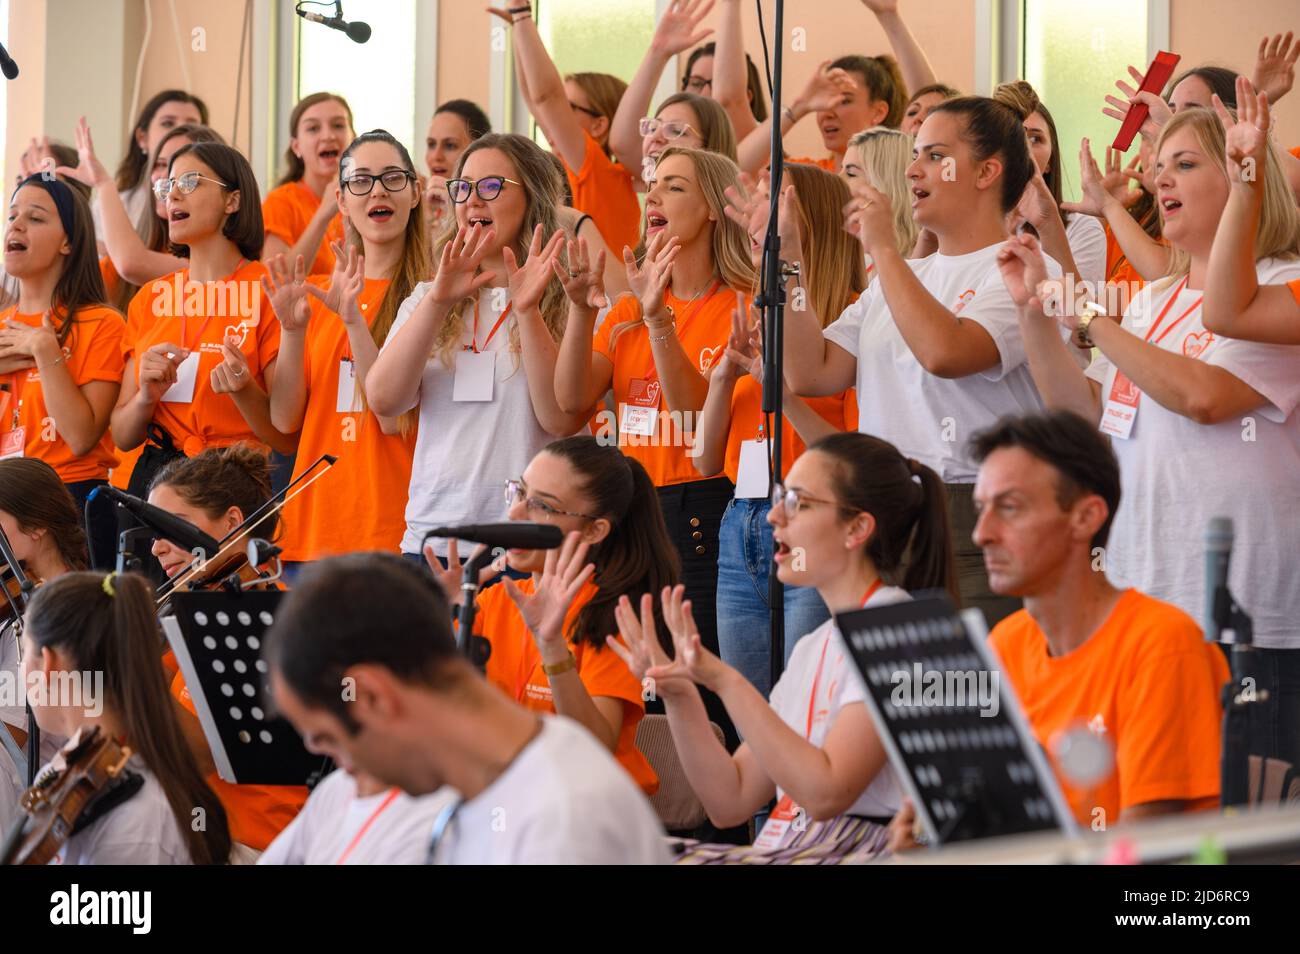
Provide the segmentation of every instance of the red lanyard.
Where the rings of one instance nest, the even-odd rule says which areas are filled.
[[[201,343],[204,333],[213,316],[206,315],[192,346],[188,343],[187,316],[184,305],[184,296],[182,296],[181,311],[181,337],[180,344],[182,349],[193,352]],[[242,257],[231,275],[236,274],[248,261]],[[204,282],[205,288],[208,283]],[[224,281],[228,279],[220,279]]]
[[[513,302],[510,302],[501,314],[491,329],[483,344],[485,350],[495,334],[512,310]],[[479,302],[476,297],[474,308],[474,321],[471,345],[467,348],[477,353],[481,350],[477,345],[477,333],[479,313]]]
[[[1188,282],[1188,278],[1184,277],[1167,302],[1149,331],[1144,340],[1150,342],[1153,335],[1171,308],[1173,304]],[[1158,344],[1179,324],[1193,311],[1200,307],[1203,299],[1203,294],[1185,311],[1167,327],[1163,333],[1155,340],[1154,344]]]
[[[399,789],[395,787],[390,789],[387,795],[377,808],[365,821],[335,864],[343,864],[355,848],[374,821],[395,799],[399,793]]]
[[[810,742],[819,684],[827,652],[833,633],[828,632],[823,644],[819,661],[815,674],[812,690],[809,701],[805,738]],[[869,600],[882,585],[882,581],[878,578],[868,589],[862,599],[861,606],[865,607]]]

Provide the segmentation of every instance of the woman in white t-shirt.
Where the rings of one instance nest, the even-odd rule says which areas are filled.
[[[875,854],[884,846],[888,821],[900,803],[897,786],[865,704],[865,691],[832,619],[800,639],[768,703],[743,675],[703,648],[682,586],[661,595],[665,622],[672,634],[676,657],[670,662],[656,638],[650,595],[642,597],[639,616],[625,596],[616,615],[628,647],[609,641],[648,690],[663,698],[682,767],[714,824],[721,828],[742,824],[776,797],[777,804],[752,847],[701,846],[688,851],[687,862],[830,862]],[[954,586],[953,559],[944,485],[936,473],[876,437],[842,432],[819,440],[792,465],[785,486],[777,483],[768,520],[774,528],[778,577],[786,584],[814,586],[833,613],[910,599],[907,590]],[[709,727],[697,685],[717,692],[745,742],[731,755]]]
[[[1024,235],[1008,243],[1000,258],[1005,281],[1017,303],[1031,369],[1048,405],[1078,412],[1111,436],[1120,463],[1124,504],[1117,514],[1105,560],[1111,579],[1171,603],[1200,620],[1206,608],[1202,554],[1207,523],[1214,517],[1231,517],[1236,531],[1228,581],[1234,596],[1254,619],[1254,643],[1270,649],[1300,649],[1300,570],[1294,557],[1300,550],[1300,416],[1300,348],[1221,338],[1202,326],[1201,302],[1213,241],[1231,189],[1224,162],[1225,134],[1220,120],[1210,110],[1187,110],[1165,123],[1157,145],[1156,184],[1164,235],[1174,251],[1169,276],[1141,290],[1119,321],[1099,319],[1069,301],[1060,320],[1097,353],[1087,372],[1079,370],[1059,336],[1057,322],[1044,318],[1041,260],[1035,242]],[[1265,198],[1255,237],[1258,281],[1275,283],[1300,276],[1297,248],[1300,218],[1271,148],[1263,167]]]
[[[1054,119],[1031,85],[1019,80],[1001,85],[994,91],[993,98],[1024,114],[1024,127],[1029,140],[1029,148],[1037,170],[1012,216],[1012,233],[1031,226],[1042,242],[1045,253],[1060,265],[1065,273],[1073,274],[1075,282],[1089,282],[1090,297],[1098,298],[1105,281],[1107,250],[1106,232],[1097,217],[1077,212],[1069,212],[1062,208],[1064,189],[1062,161]]]
[[[438,269],[434,280],[419,284],[403,305],[363,386],[371,411],[392,418],[418,406],[420,419],[401,550],[420,564],[424,532],[439,525],[504,519],[501,486],[516,478],[549,440],[581,431],[588,416],[563,412],[556,404],[552,373],[567,311],[566,296],[551,266],[565,237],[556,216],[563,188],[553,163],[538,146],[522,135],[487,134],[465,149],[448,187],[456,223],[433,250]],[[446,541],[438,540],[437,556],[446,559]]]
[[[139,790],[66,840],[53,863],[71,864],[225,864],[232,848],[224,808],[204,778],[187,744],[170,697],[157,651],[161,643],[152,587],[141,575],[73,572],[38,588],[27,610],[22,641],[23,685],[38,684],[47,688],[32,698],[33,715],[42,731],[69,737],[96,727],[132,751],[125,769],[143,779]],[[40,775],[61,768],[62,754],[42,768]]]
[[[861,298],[825,329],[810,311],[786,308],[785,373],[789,386],[801,396],[824,396],[857,384],[860,431],[880,437],[938,473],[948,486],[962,601],[983,610],[991,624],[1018,608],[1019,601],[995,596],[989,589],[981,553],[969,537],[976,521],[971,493],[977,470],[963,448],[969,436],[1003,416],[1030,413],[1043,406],[1026,367],[1014,305],[996,273],[996,256],[1006,236],[1007,216],[1016,207],[1035,171],[1020,113],[989,98],[965,97],[943,102],[930,111],[916,137],[914,159],[907,169],[915,223],[936,237],[937,253],[907,260],[899,250],[892,202],[863,178],[854,179],[847,223],[873,261],[875,279]]]
[[[313,790],[304,807],[257,860],[258,865],[301,865],[386,864],[417,865],[425,863],[430,837],[439,815],[457,800],[454,792],[445,787],[427,796],[411,796],[360,771],[337,769],[320,782]]]

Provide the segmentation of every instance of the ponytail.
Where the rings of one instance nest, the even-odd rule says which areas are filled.
[[[143,577],[133,574],[69,573],[38,588],[29,608],[27,633],[38,648],[58,648],[79,670],[104,673],[105,704],[118,718],[128,744],[158,780],[195,864],[225,864],[232,847],[225,810],[203,777],[179,722],[160,661],[163,647],[151,586]],[[206,823],[197,832],[192,824],[196,807]]]
[[[883,581],[909,590],[944,589],[959,606],[946,488],[940,477],[930,468],[901,454],[891,443],[859,432],[834,433],[808,448],[832,459],[832,486],[838,502],[848,510],[870,513],[877,527],[865,544],[865,552]]]
[[[593,580],[599,591],[577,614],[568,637],[575,643],[585,642],[598,648],[605,647],[605,636],[618,632],[613,609],[623,594],[636,603],[645,592],[655,597],[655,615],[662,642],[668,640],[658,599],[663,587],[677,584],[680,574],[679,556],[669,537],[655,487],[644,467],[637,461],[585,434],[552,442],[543,450],[567,461],[578,474],[581,492],[593,501],[593,512],[611,521],[610,533],[596,545],[589,558],[596,568]]]

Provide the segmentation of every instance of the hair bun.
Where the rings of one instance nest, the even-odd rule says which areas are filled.
[[[1041,101],[1037,93],[1029,83],[1023,80],[1017,80],[1001,84],[995,89],[992,98],[1017,113],[1022,122],[1039,109]]]

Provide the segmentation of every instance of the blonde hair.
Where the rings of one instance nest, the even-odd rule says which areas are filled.
[[[916,243],[919,229],[911,213],[911,200],[906,171],[912,160],[913,137],[896,129],[880,125],[854,135],[849,142],[850,148],[856,149],[857,157],[872,187],[886,195],[893,211],[896,245],[901,255],[909,257]]]
[[[611,124],[623,96],[627,88],[627,83],[617,77],[610,74],[597,72],[580,72],[567,75],[565,79],[574,82],[583,92],[591,103],[592,109],[608,120]],[[608,154],[608,142],[601,144]],[[606,131],[606,141],[609,135]]]
[[[1300,212],[1297,208],[1294,194],[1282,170],[1279,154],[1270,138],[1263,174],[1264,194],[1260,217],[1255,237],[1255,257],[1257,261],[1266,258],[1292,259],[1300,256]],[[1223,161],[1226,151],[1226,137],[1224,128],[1215,111],[1204,109],[1188,109],[1176,114],[1163,126],[1154,151],[1158,158],[1166,139],[1189,126],[1197,142],[1209,161],[1217,167],[1226,180],[1227,174]],[[1166,277],[1169,281],[1190,273],[1191,257],[1184,249],[1171,248],[1170,270]],[[1160,210],[1161,232],[1164,228],[1164,215]]]
[[[724,191],[729,187],[739,187],[740,170],[733,160],[715,152],[671,146],[659,156],[657,165],[674,156],[683,156],[692,162],[699,188],[714,218],[710,252],[715,273],[720,276],[724,284],[736,291],[751,295],[756,287],[757,277],[750,255],[750,242],[746,230],[726,215],[727,200]],[[610,341],[610,348],[622,333],[640,323],[640,317],[613,328]],[[643,237],[637,252],[638,260],[644,255],[645,242]]]
[[[560,176],[548,154],[527,137],[521,135],[490,133],[472,142],[461,155],[455,174],[461,177],[467,158],[477,151],[492,149],[502,152],[514,167],[520,186],[506,185],[523,191],[526,202],[523,219],[518,234],[510,246],[520,264],[525,261],[534,231],[539,223],[548,239],[560,226],[557,211],[564,194]],[[455,353],[460,350],[465,328],[465,309],[473,307],[478,297],[470,297],[459,302],[450,310],[434,341],[434,354],[450,369],[453,365]],[[562,337],[567,316],[566,296],[561,285],[553,276],[543,293],[539,307],[544,322],[553,339],[558,343]],[[439,261],[444,247],[459,233],[452,215],[450,225],[435,241],[432,256],[434,263]],[[518,328],[513,317],[509,323],[509,343],[517,365],[520,348]]]
[[[801,282],[823,327],[836,319],[865,289],[867,281],[864,259],[859,242],[842,227],[843,209],[851,197],[848,187],[839,176],[808,164],[786,163],[784,171],[794,189],[804,239],[802,251],[806,273],[801,276]]]

